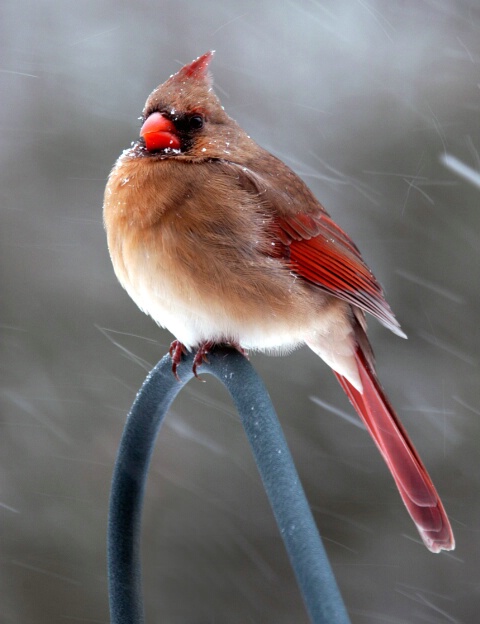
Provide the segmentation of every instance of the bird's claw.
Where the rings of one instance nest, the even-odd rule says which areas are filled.
[[[169,354],[172,360],[172,371],[177,381],[181,381],[181,380],[177,372],[177,368],[181,361],[182,355],[187,352],[185,347],[179,340],[174,340],[171,344],[169,350]]]
[[[192,371],[195,377],[201,381],[205,381],[198,375],[197,370],[203,363],[208,363],[207,355],[216,344],[212,341],[206,341],[198,346],[193,360]],[[171,344],[169,350],[169,354],[172,360],[172,371],[175,377],[179,381],[181,381],[177,371],[178,366],[182,360],[182,355],[188,353],[186,348],[179,340],[174,340]],[[248,359],[248,353],[237,343],[233,342],[224,343],[234,348],[245,357]]]
[[[174,340],[171,344],[169,350],[169,354],[172,360],[172,371],[175,377],[179,381],[181,381],[177,371],[183,355],[187,353],[186,347],[178,340]],[[214,345],[214,342],[203,342],[198,348],[195,354],[192,367],[192,371],[196,378],[202,381],[197,372],[197,368],[205,362],[207,362],[207,355]]]
[[[208,363],[207,355],[214,345],[214,342],[206,342],[201,344],[198,348],[194,357],[192,369],[195,377],[201,381],[205,381],[197,375],[197,368],[204,363]]]

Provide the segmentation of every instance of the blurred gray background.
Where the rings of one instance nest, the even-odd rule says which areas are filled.
[[[218,51],[212,65],[216,88],[227,110],[259,143],[282,158],[304,178],[337,221],[352,236],[386,290],[389,301],[410,340],[403,342],[371,319],[370,330],[382,382],[429,469],[452,520],[458,547],[452,554],[432,555],[422,546],[384,464],[367,434],[333,410],[354,414],[331,372],[306,348],[285,357],[251,356],[272,394],[353,623],[472,623],[478,621],[480,518],[479,250],[480,198],[480,6],[473,0],[203,1],[3,0],[0,7],[1,161],[1,304],[0,597],[2,623],[108,623],[105,539],[110,478],[125,416],[147,371],[167,350],[171,337],[138,310],[115,280],[108,255],[100,210],[106,177],[118,154],[138,136],[140,112],[150,91],[185,63],[212,48]],[[144,516],[144,581],[147,621],[177,624],[307,623],[307,618],[242,429],[225,390],[209,375],[205,384],[192,381],[175,403],[161,433],[151,467]]]

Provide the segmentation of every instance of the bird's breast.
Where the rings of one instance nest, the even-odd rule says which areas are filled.
[[[255,197],[240,188],[214,168],[180,164],[172,167],[139,158],[129,161],[121,158],[110,176],[105,195],[104,216],[110,253],[117,277],[137,305],[188,347],[192,347],[203,341],[235,341],[248,348],[268,349],[289,348],[300,342],[313,321],[312,304],[322,306],[322,296],[293,275],[286,264],[264,252],[271,243],[267,230],[269,221]]]

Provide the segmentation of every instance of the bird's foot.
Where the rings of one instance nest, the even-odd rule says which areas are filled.
[[[208,342],[201,343],[197,349],[194,359],[192,369],[194,374],[197,379],[203,381],[205,380],[201,379],[197,373],[197,368],[204,363],[208,362],[207,356],[214,346],[218,346],[218,343],[207,341]],[[220,344],[231,347],[235,349],[242,355],[248,359],[248,354],[245,349],[243,349],[239,343],[233,342],[226,342]]]
[[[179,340],[174,340],[171,344],[169,350],[169,354],[172,360],[172,371],[177,381],[181,381],[179,376],[177,372],[177,367],[181,361],[182,355],[188,353],[185,347]]]
[[[214,342],[209,341],[207,342],[201,343],[197,349],[193,362],[192,370],[196,378],[202,380],[197,373],[197,367],[208,361],[206,356],[215,344]]]
[[[198,367],[204,363],[208,362],[207,355],[217,343],[210,341],[205,341],[198,346],[193,361],[192,370],[196,378],[202,381],[197,372]],[[177,368],[181,361],[182,355],[188,353],[186,348],[179,340],[175,340],[170,344],[169,354],[172,360],[172,371],[177,380],[180,381],[177,371]],[[238,343],[232,342],[227,342],[225,344],[234,348],[245,357],[249,358],[247,352]]]
[[[179,381],[181,381],[177,371],[178,366],[182,360],[182,355],[188,353],[186,348],[179,340],[174,340],[171,344],[169,350],[169,354],[172,360],[172,371],[175,377]],[[192,370],[196,378],[200,379],[197,373],[197,367],[201,365],[203,362],[207,362],[206,354],[211,350],[215,343],[209,341],[200,344],[196,351],[193,362]]]

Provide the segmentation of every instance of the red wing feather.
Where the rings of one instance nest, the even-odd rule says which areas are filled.
[[[291,217],[276,217],[278,239],[287,247],[289,263],[293,271],[317,286],[373,315],[395,333],[402,335],[399,325],[385,299],[381,287],[368,267],[363,260],[358,249],[350,239],[332,220],[326,212],[313,215],[299,213]]]

